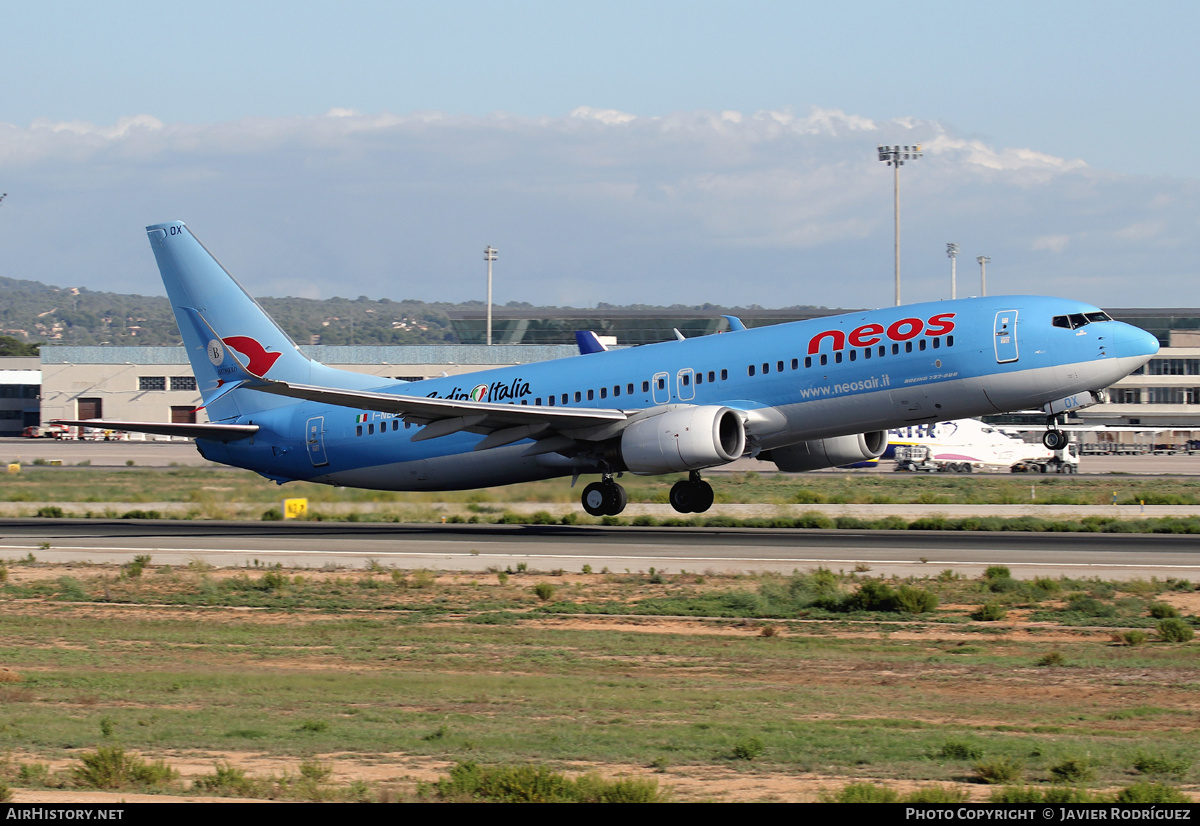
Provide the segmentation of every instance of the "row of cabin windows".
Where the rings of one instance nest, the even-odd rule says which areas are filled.
[[[548,396],[545,400],[546,406],[568,405],[572,399],[576,402],[602,400],[609,398],[609,387]],[[704,384],[706,379],[710,384],[717,380],[718,371],[710,370],[681,375],[681,384],[688,387],[693,377],[697,386]],[[612,398],[635,394],[635,383],[629,382],[623,386],[618,384],[611,387]],[[942,338],[918,339],[916,351],[942,348]],[[871,359],[876,348],[866,347],[861,350],[863,359]],[[859,350],[847,350],[849,362],[857,362]],[[642,380],[641,387],[643,394],[651,391],[651,380]],[[665,377],[658,377],[655,381],[658,390],[666,390]],[[762,375],[770,374],[772,365],[769,361],[761,364]],[[894,356],[901,352],[901,343],[892,343],[890,351]],[[883,358],[887,353],[887,345],[878,345],[877,357]],[[904,352],[914,352],[914,344],[911,340],[903,343]],[[775,362],[775,371],[785,372],[785,360]],[[836,351],[834,355],[834,363],[843,363],[843,351]],[[821,366],[828,364],[828,354],[821,353],[818,362]],[[814,362],[812,356],[804,358],[804,368],[811,368]],[[947,335],[944,347],[953,347],[954,335]],[[721,369],[719,373],[721,382],[728,379],[728,369]],[[368,423],[366,432],[369,436],[375,433],[375,423]],[[391,430],[397,431],[401,420],[397,418],[391,421]],[[791,370],[799,369],[799,359],[793,358],[790,362]],[[756,365],[748,365],[748,376],[756,376]],[[543,397],[535,397],[534,406],[543,406]],[[356,427],[356,435],[362,436],[365,430],[361,424]],[[379,433],[387,432],[387,422],[381,422]],[[519,404],[527,406],[528,400],[522,399]],[[405,422],[404,426],[407,430],[411,425]]]
[[[547,396],[545,400],[546,406],[567,405],[573,400],[577,403],[585,401],[607,400],[610,396],[610,387],[602,387],[597,390],[593,389]],[[611,398],[635,394],[635,383],[631,382],[624,385],[612,385],[611,390]],[[694,374],[696,386],[703,384],[707,374],[707,382],[712,383],[717,380],[718,371],[709,370],[706,375],[702,370]],[[641,391],[648,394],[651,390],[651,380],[642,380]],[[665,379],[660,377],[655,381],[659,390],[665,389]],[[721,381],[728,380],[728,369],[721,369],[719,373]],[[535,397],[533,406],[542,406],[544,400],[540,397]],[[690,385],[690,375],[684,374],[682,381],[685,386]],[[520,404],[527,404],[527,400],[522,400]]]
[[[874,357],[883,358],[888,354],[888,346],[882,344],[877,347],[867,347],[860,349],[851,349],[844,352],[839,350],[832,355],[834,363],[839,364],[846,360],[856,363],[861,352],[861,359],[868,360]],[[892,343],[890,350],[892,355],[899,355],[902,349],[906,353],[931,349],[941,349],[943,345],[941,337],[937,337],[930,339],[918,339],[915,346],[912,340],[901,343]],[[829,363],[829,354],[821,353],[814,362],[814,356],[806,356],[803,362],[804,369],[811,368],[815,363],[823,367]],[[761,373],[765,375],[770,374],[772,367],[771,362],[763,362],[761,366]],[[785,360],[778,360],[774,366],[776,372],[785,372]],[[954,335],[946,335],[944,342],[944,347],[954,347]],[[760,366],[752,364],[747,367],[748,376],[755,376]],[[800,362],[799,358],[792,358],[789,365],[793,371],[799,369]]]
[[[356,436],[371,435],[376,433],[376,423],[368,423],[366,425],[360,424],[356,425]],[[406,430],[413,426],[408,422],[403,422],[401,418],[397,417],[390,420],[390,430],[394,432],[400,430],[401,423]],[[379,421],[378,430],[379,434],[387,433],[389,429],[389,420]]]

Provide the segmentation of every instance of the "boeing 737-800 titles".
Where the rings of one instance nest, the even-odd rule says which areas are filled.
[[[749,455],[768,459],[787,472],[846,465],[882,455],[890,428],[1039,407],[1048,415],[1047,447],[1055,447],[1066,436],[1055,427],[1061,413],[1101,401],[1102,390],[1148,361],[1159,350],[1156,337],[1079,301],[1037,296],[988,297],[895,307],[749,329],[732,318],[733,332],[426,380],[385,384],[377,377],[332,368],[308,358],[180,221],[146,228],[210,421],[204,425],[88,420],[63,423],[192,437],[206,459],[250,469],[281,483],[296,480],[386,490],[445,490],[479,488],[561,476],[601,475],[583,490],[583,507],[592,515],[616,515],[626,506],[618,474],[689,474],[672,488],[670,502],[679,512],[703,512],[711,506],[714,493],[699,472]]]

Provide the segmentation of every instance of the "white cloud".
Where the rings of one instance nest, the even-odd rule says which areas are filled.
[[[1041,236],[1033,240],[1031,247],[1034,251],[1050,251],[1056,253],[1061,253],[1067,248],[1070,243],[1070,237],[1065,234],[1060,234],[1056,235]]]
[[[891,173],[875,157],[876,143],[922,143],[927,156],[901,172],[905,299],[942,297],[945,241],[960,241],[963,261],[990,254],[989,279],[1011,292],[1068,292],[1082,277],[1112,276],[1104,296],[1079,295],[1116,304],[1135,305],[1154,290],[1171,290],[1182,303],[1200,303],[1189,274],[1198,255],[1195,227],[1200,190],[1186,181],[1124,177],[1092,170],[1085,163],[1024,148],[996,147],[918,118],[878,121],[837,110],[686,111],[641,118],[614,109],[579,107],[565,117],[465,116],[439,112],[365,113],[338,107],[316,117],[260,118],[209,124],[164,123],[145,114],[110,125],[39,122],[25,128],[0,123],[0,171],[8,191],[0,233],[7,275],[121,291],[162,292],[140,227],[163,219],[186,219],[253,293],[295,292],[457,300],[479,297],[477,249],[490,242],[503,250],[498,299],[538,301],[874,305],[889,301],[892,244]]]

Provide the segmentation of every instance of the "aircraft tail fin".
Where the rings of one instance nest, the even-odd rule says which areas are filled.
[[[322,383],[359,388],[378,385],[380,379],[331,368],[307,358],[290,338],[182,222],[175,221],[147,226],[147,233],[211,422],[288,402],[266,394],[228,391],[227,378],[221,371],[229,367],[224,357],[225,347],[237,351],[249,372],[254,375],[296,383]],[[203,319],[204,324],[196,323],[197,315]]]

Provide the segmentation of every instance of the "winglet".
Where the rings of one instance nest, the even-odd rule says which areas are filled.
[[[743,331],[747,329],[746,327],[739,317],[732,315],[723,315],[722,317],[726,319],[730,327],[730,331]]]
[[[606,345],[599,341],[597,334],[593,331],[575,331],[576,341],[581,354],[587,354],[607,351]]]

